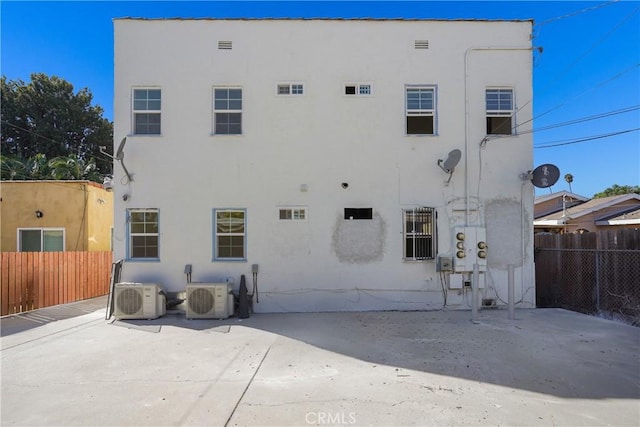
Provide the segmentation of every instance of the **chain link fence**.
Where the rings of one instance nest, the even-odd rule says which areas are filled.
[[[535,261],[536,265],[536,302],[538,307],[555,307],[620,320],[635,326],[640,326],[640,250],[592,249],[568,249],[536,247]]]

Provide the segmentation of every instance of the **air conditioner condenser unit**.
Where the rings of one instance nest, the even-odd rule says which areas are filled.
[[[114,297],[114,301],[115,305],[114,316],[117,320],[124,319],[154,319],[166,314],[166,297],[161,286],[157,284],[149,283],[129,283],[123,282],[115,284]]]
[[[189,319],[223,319],[233,315],[234,305],[233,295],[231,292],[231,285],[228,283],[191,283],[186,286],[186,302],[187,306],[186,317]]]

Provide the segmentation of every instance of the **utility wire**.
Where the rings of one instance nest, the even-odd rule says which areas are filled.
[[[579,123],[595,120],[620,114],[626,113],[640,109],[640,105],[635,105],[637,106],[628,107],[621,109],[585,117],[576,119],[569,121],[550,125],[543,127],[537,128],[530,130],[519,132],[518,135],[520,135],[539,132],[560,127],[567,126]]]
[[[571,17],[584,13],[592,11],[601,8],[611,5],[611,4],[619,2],[621,0],[613,0],[593,6],[589,7],[573,12],[563,15],[548,19],[537,25],[542,26],[553,22]]]
[[[639,131],[640,128],[635,128],[622,131],[613,132],[611,133],[573,139],[568,140],[556,141],[549,143],[545,143],[545,145],[534,146],[534,149],[547,148],[573,144],[589,141],[593,140],[606,138],[622,134]]]
[[[519,127],[543,116],[562,107],[568,103],[578,98],[587,93],[603,86],[615,80],[639,67],[640,67],[640,63],[638,63],[627,69],[604,81],[585,90],[557,105],[535,116],[530,119],[516,125],[512,130],[513,131]]]
[[[599,39],[559,74],[549,83],[540,90],[547,90],[555,84],[579,62],[607,38],[621,27],[629,19],[640,10],[640,8],[637,8],[628,15],[602,37]],[[541,26],[551,22],[570,17],[606,6],[619,1],[620,0],[615,0],[587,8],[568,14],[547,20],[537,25],[538,29]],[[516,109],[514,115],[532,102],[533,97]],[[529,122],[529,120],[513,127],[512,131]],[[561,107],[565,104],[561,104],[561,105],[542,114],[542,115]],[[532,120],[536,118],[541,116],[535,116]]]

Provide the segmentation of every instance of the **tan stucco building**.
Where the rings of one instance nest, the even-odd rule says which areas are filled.
[[[102,185],[88,181],[3,181],[0,185],[0,219],[1,229],[0,250],[5,251],[108,251],[112,249],[111,239],[113,222],[113,194],[103,189]]]

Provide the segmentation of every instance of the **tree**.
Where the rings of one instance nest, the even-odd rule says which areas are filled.
[[[592,198],[600,198],[619,195],[629,194],[633,193],[640,194],[640,186],[636,185],[637,186],[622,185],[622,186],[615,184],[601,192],[595,194]]]
[[[569,174],[565,174],[564,178],[565,180],[569,185],[569,190],[572,194],[572,189],[571,185],[574,179],[572,174],[568,173]]]
[[[43,155],[47,158],[66,157],[73,156],[87,165],[93,160],[97,173],[96,180],[100,181],[99,175],[109,174],[111,170],[111,160],[100,154],[100,146],[112,147],[113,133],[113,124],[103,117],[102,107],[91,105],[92,95],[87,87],[75,93],[72,84],[58,77],[39,74],[31,74],[31,82],[27,84],[20,80],[8,80],[3,76],[0,81],[1,103],[1,115],[0,138],[2,155],[22,162],[26,166],[30,159],[36,159],[38,155]],[[6,176],[3,168],[2,177]]]

